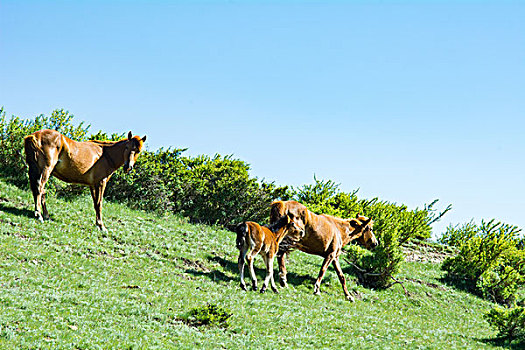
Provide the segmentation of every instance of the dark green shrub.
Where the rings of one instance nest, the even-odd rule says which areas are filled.
[[[372,252],[355,245],[351,245],[347,246],[345,260],[350,263],[361,284],[366,287],[378,289],[385,289],[395,284],[396,280],[394,276],[398,273],[404,257],[400,247],[398,229],[394,226],[388,228],[386,224],[379,240],[379,245]]]
[[[458,247],[478,234],[479,228],[472,219],[469,223],[454,225],[449,225],[446,230],[438,240],[439,243]]]
[[[223,157],[219,155],[210,156],[187,157],[181,156],[185,149],[161,149],[155,152],[143,152],[135,165],[133,172],[124,175],[121,169],[115,173],[106,191],[108,199],[128,202],[135,207],[150,210],[173,211],[190,218],[193,222],[197,222],[227,226],[248,220],[263,222],[268,220],[270,203],[284,193],[287,187],[278,187],[271,183],[260,182],[255,178],[249,176],[249,166],[243,161],[234,159],[230,156]]]
[[[229,311],[215,304],[206,303],[206,306],[202,307],[193,308],[189,313],[181,318],[185,322],[193,326],[214,326],[226,328],[229,326],[229,320],[232,315]]]
[[[462,281],[467,288],[482,295],[487,298],[499,303],[510,305],[515,300],[516,292],[525,282],[525,252],[517,248],[518,242],[517,234],[521,231],[516,227],[491,220],[487,222],[483,221],[480,226],[471,224],[462,226],[465,232],[461,232],[461,228],[455,228],[449,231],[448,239],[459,242],[464,241],[459,246],[460,250],[457,256],[446,259],[441,268],[447,272],[447,278],[455,282]]]
[[[521,337],[521,338],[525,338],[525,307],[504,308],[496,307],[490,310],[485,316],[488,323],[494,328],[498,330],[498,336],[506,338],[510,340]]]
[[[203,156],[184,159],[184,163],[189,171],[185,180],[184,197],[181,204],[182,213],[196,221],[227,226],[241,221],[250,220],[264,222],[268,220],[269,214],[269,207],[272,201],[277,198],[285,191],[287,187],[277,187],[271,183],[258,183],[257,179],[249,176],[249,165],[239,160],[234,159],[230,156],[222,157],[218,154],[213,157]]]

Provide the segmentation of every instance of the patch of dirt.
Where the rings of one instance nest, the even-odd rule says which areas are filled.
[[[405,261],[412,262],[428,262],[437,264],[443,262],[446,258],[454,256],[454,253],[434,246],[423,243],[414,243],[402,246],[403,252],[405,256]]]
[[[405,261],[414,262],[421,262],[440,263],[444,261],[448,257],[452,255],[446,253],[440,252],[423,252],[410,249],[403,249],[405,256]]]
[[[420,284],[425,285],[429,287],[441,290],[446,291],[447,289],[441,285],[435,284],[437,283],[426,282],[422,280],[414,278],[406,278],[403,280],[414,282]]]
[[[183,265],[189,268],[196,269],[194,270],[205,272],[203,273],[207,273],[211,272],[211,270],[207,268],[204,264],[198,261],[194,261],[186,258],[180,258],[180,259],[183,263]]]

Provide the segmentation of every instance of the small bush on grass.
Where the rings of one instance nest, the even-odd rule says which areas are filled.
[[[384,289],[388,288],[397,282],[394,276],[399,272],[404,257],[399,244],[399,232],[395,224],[393,225],[384,225],[383,230],[379,241],[379,245],[372,252],[355,245],[351,245],[347,246],[345,260],[350,263],[359,280],[359,283],[366,287],[378,289]]]
[[[213,326],[225,328],[229,327],[229,318],[233,315],[229,311],[215,304],[208,303],[204,306],[191,309],[188,314],[181,317],[182,321],[190,325],[198,327],[199,326]]]
[[[511,340],[518,338],[525,339],[525,307],[518,306],[511,308],[506,308],[496,307],[490,310],[485,316],[488,323],[494,328],[498,330],[498,336]]]
[[[487,222],[482,220],[481,225],[468,224],[458,228],[454,227],[447,230],[448,236],[444,239],[459,245],[460,250],[457,256],[447,259],[443,262],[442,269],[447,272],[447,278],[452,281],[464,283],[466,288],[498,303],[509,305],[514,301],[518,290],[525,282],[525,251],[518,248],[518,234],[521,230],[516,227],[491,220]]]

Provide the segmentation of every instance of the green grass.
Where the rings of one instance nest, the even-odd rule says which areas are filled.
[[[346,302],[334,271],[330,268],[323,282],[320,296],[313,296],[313,282],[322,259],[297,252],[291,254],[289,262],[289,288],[280,290],[280,294],[245,292],[240,289],[236,263],[237,252],[233,233],[212,227],[187,223],[185,219],[172,215],[160,216],[141,211],[135,211],[114,203],[105,203],[103,211],[108,234],[95,229],[91,199],[85,196],[68,201],[51,197],[47,201],[53,221],[42,224],[32,218],[32,198],[30,193],[0,182],[0,349],[70,349],[183,348],[319,349],[462,349],[495,348],[505,346],[491,340],[497,333],[488,327],[483,315],[493,304],[442,283],[439,265],[427,263],[405,263],[399,277],[411,295],[407,298],[399,284],[382,292],[355,286],[354,277],[348,274],[350,287],[361,294],[361,299],[354,303]],[[232,313],[229,327],[192,327],[181,320],[192,308],[203,307],[207,303],[216,304]],[[262,259],[256,259],[260,284],[264,275]]]

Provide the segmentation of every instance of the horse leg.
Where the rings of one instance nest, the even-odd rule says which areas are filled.
[[[45,220],[49,220],[50,218],[47,208],[46,203],[46,193],[45,190],[42,194],[41,199],[42,201],[41,205],[42,203],[43,216]]]
[[[35,206],[35,216],[39,221],[43,222],[44,218],[48,220],[49,216],[45,202],[45,186],[51,174],[53,167],[49,166],[45,166],[40,174],[36,175],[35,169],[33,169],[33,174],[30,168],[30,176],[31,186],[34,198]],[[44,210],[44,216],[42,216],[42,207]]]
[[[257,290],[257,280],[256,275],[254,269],[254,254],[253,256],[250,252],[247,257],[246,259],[248,263],[250,274],[250,275],[252,282],[252,288],[253,290]]]
[[[334,259],[334,255],[335,254],[331,253],[327,256],[326,256],[321,267],[318,277],[314,285],[314,294],[319,296],[320,292],[320,287],[321,281],[324,276],[329,265]]]
[[[96,214],[96,225],[102,232],[107,232],[107,230],[103,223],[102,218],[101,209],[102,211],[102,201],[104,192],[106,185],[106,180],[104,180],[99,183],[95,185],[90,187],[92,197]]]
[[[273,260],[273,256],[271,260],[269,257],[269,254],[263,253],[262,256],[265,264],[266,270],[266,275],[264,280],[263,285],[260,291],[263,294],[266,290],[270,281],[272,282],[272,290],[276,291],[273,279],[273,267],[271,263]]]
[[[239,253],[238,261],[238,265],[240,276],[240,286],[243,290],[247,290],[246,283],[245,285],[244,278],[244,273],[245,261],[247,250],[243,247],[242,247]]]
[[[274,276],[273,265],[274,257],[272,254],[271,258],[269,255],[268,257],[267,266],[267,270],[269,271],[271,287],[273,292],[278,293],[279,293],[276,285],[274,280]]]
[[[280,283],[282,287],[287,287],[287,272],[285,264],[286,257],[286,253],[281,254],[283,255],[278,255],[277,258],[279,270],[279,275]]]
[[[342,286],[346,299],[352,302],[355,302],[354,298],[350,295],[347,289],[345,277],[343,273],[337,256],[333,261],[332,263]]]
[[[42,222],[44,221],[40,212],[41,198],[40,192],[41,186],[41,175],[42,173],[37,164],[38,163],[31,161],[33,162],[28,162],[29,169],[28,173],[30,182],[30,186],[34,199],[34,203],[35,211],[34,213],[36,218]]]

